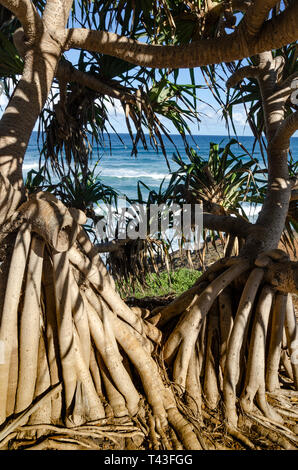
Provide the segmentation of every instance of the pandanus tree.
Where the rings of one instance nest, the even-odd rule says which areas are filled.
[[[178,165],[178,170],[174,172],[172,185],[175,200],[181,203],[195,204],[201,202],[203,206],[203,211],[210,214],[225,215],[232,214],[243,219],[249,220],[243,206],[244,201],[252,203],[260,194],[255,178],[258,166],[257,162],[243,146],[239,141],[232,139],[223,147],[211,142],[208,159],[200,155],[192,148],[187,149],[188,162],[180,156],[175,156],[174,160]],[[216,239],[220,237],[224,250],[225,256],[238,253],[238,249],[242,241],[229,234],[225,237],[218,231],[203,230],[203,236],[204,244],[202,249],[199,253],[203,267],[204,265],[205,251],[208,247],[208,240],[212,242],[216,250]],[[233,145],[237,145],[244,153],[237,157],[233,152]],[[246,155],[249,159],[245,164],[242,160]]]
[[[284,367],[291,378],[289,396],[297,386],[297,363],[288,359],[293,356],[297,329],[291,294],[298,290],[297,264],[277,249],[287,216],[292,189],[288,169],[289,142],[298,125],[297,112],[285,116],[285,104],[291,95],[291,79],[283,80],[283,62],[269,52],[297,40],[298,1],[287,1],[277,10],[277,0],[216,2],[147,2],[133,3],[119,2],[118,9],[108,23],[102,20],[113,2],[82,3],[88,21],[81,27],[67,28],[68,19],[75,14],[77,4],[70,0],[48,0],[45,4],[28,0],[0,0],[1,5],[7,8],[22,25],[14,34],[14,42],[23,60],[22,74],[0,122],[1,277],[0,304],[1,308],[0,415],[2,447],[21,431],[53,433],[75,438],[81,447],[95,447],[119,434],[118,445],[138,446],[147,435],[154,448],[202,449],[212,446],[204,433],[204,420],[221,422],[208,414],[217,407],[225,413],[226,429],[246,446],[254,447],[244,433],[250,423],[257,423],[259,432],[283,447],[292,448],[297,440],[293,431],[281,424],[283,409],[278,414],[275,407],[288,397],[280,391],[279,364],[282,355]],[[86,218],[80,210],[67,207],[54,196],[43,192],[28,197],[25,192],[22,168],[27,145],[37,119],[44,107],[56,76],[61,84],[62,101],[65,84],[75,78],[92,89],[100,86],[103,94],[113,92],[87,73],[64,62],[63,53],[71,48],[101,54],[106,63],[111,56],[131,64],[147,68],[191,68],[257,56],[256,65],[239,68],[227,83],[229,87],[235,86],[245,77],[255,77],[261,90],[267,146],[268,187],[262,210],[255,224],[226,215],[208,214],[204,216],[205,226],[244,238],[246,243],[238,257],[223,259],[211,266],[191,289],[160,311],[151,313],[128,307],[116,292],[114,283],[83,228]],[[111,31],[117,18],[121,24],[124,5],[131,9],[132,34],[139,23],[149,25],[146,32],[157,31],[155,44],[138,41],[123,28],[121,36]],[[174,40],[187,26],[188,36],[179,42]],[[268,392],[277,399],[274,407],[270,405]],[[277,424],[278,437],[267,430]],[[165,18],[171,26],[167,35],[164,30]],[[142,23],[149,4],[150,8],[146,23]],[[158,362],[155,353],[160,347],[162,353]],[[139,105],[146,107],[145,97]],[[49,436],[45,445],[51,446]]]

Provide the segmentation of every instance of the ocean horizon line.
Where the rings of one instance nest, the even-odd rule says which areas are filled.
[[[254,134],[244,134],[240,135],[228,134],[216,134],[212,133],[208,134],[204,133],[205,134],[198,134],[190,133],[192,134],[188,134],[184,135],[188,138],[197,137],[222,137],[232,139],[239,139],[245,137],[249,137],[254,138]],[[106,132],[102,135],[111,136],[115,136],[122,135],[129,136],[131,135],[127,132],[112,132],[108,133]],[[169,133],[170,138],[171,137],[180,137],[182,138],[181,134],[177,133]],[[31,135],[33,134],[37,134],[40,132],[35,130],[33,130]],[[298,139],[298,133],[297,135],[294,135],[290,138]],[[144,135],[149,136],[149,133],[145,132],[144,131]],[[167,136],[161,132],[161,135],[166,138]],[[136,136],[135,132],[132,136]],[[39,133],[42,134],[42,132]]]

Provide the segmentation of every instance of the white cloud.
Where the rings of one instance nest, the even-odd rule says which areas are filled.
[[[233,117],[234,121],[236,124],[245,126],[247,124],[247,120],[246,115],[244,111],[235,111],[237,112],[233,112]]]
[[[5,92],[3,92],[0,97],[0,105],[3,109],[4,110],[8,103],[8,100],[4,93]]]
[[[113,101],[109,100],[106,100],[105,103],[106,108],[109,115],[110,114],[124,116],[124,110],[120,101],[121,100],[115,99]]]
[[[3,109],[1,110],[0,109],[0,114],[2,114],[1,111],[2,111],[3,112],[9,101],[5,94],[4,87],[4,83],[1,79],[0,84],[0,107]],[[10,79],[8,83],[8,84],[11,89],[12,82],[12,80],[10,84]],[[11,90],[12,92],[12,89]]]

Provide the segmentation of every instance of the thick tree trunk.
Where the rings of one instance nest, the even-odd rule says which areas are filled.
[[[44,32],[37,43],[33,44],[31,48],[27,49],[24,58],[25,62],[23,74],[6,109],[0,122],[0,158],[1,172],[11,183],[15,188],[22,188],[23,184],[22,166],[25,153],[33,128],[49,94],[61,52],[59,45],[52,40],[48,33]]]

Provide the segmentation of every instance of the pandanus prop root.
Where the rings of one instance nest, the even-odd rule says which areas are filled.
[[[178,410],[172,390],[165,384],[159,366],[152,357],[152,351],[161,343],[161,333],[156,327],[141,316],[137,309],[130,309],[122,300],[115,289],[114,283],[101,260],[97,255],[82,225],[86,221],[83,213],[74,209],[68,209],[51,194],[39,193],[30,197],[12,217],[15,236],[11,256],[2,264],[1,283],[4,292],[0,328],[1,359],[0,366],[0,443],[2,447],[21,430],[39,435],[64,431],[69,439],[80,438],[78,442],[84,447],[94,447],[94,442],[86,442],[87,436],[109,440],[114,445],[126,439],[138,438],[138,446],[152,432],[158,436],[156,447],[173,449],[173,442],[181,448],[200,449],[200,445],[192,426]],[[141,406],[145,399],[147,403],[145,408]]]
[[[274,442],[281,441],[281,447],[295,448],[298,443],[296,432],[297,411],[287,415],[290,420],[286,436],[276,440],[272,433],[284,428],[286,410],[282,410],[276,400],[277,395],[288,393],[288,400],[291,393],[297,393],[298,360],[298,337],[297,322],[290,292],[297,293],[297,285],[293,279],[296,263],[291,262],[282,250],[272,250],[260,255],[254,262],[240,257],[222,259],[211,266],[199,279],[193,287],[165,307],[155,309],[149,319],[163,331],[167,332],[167,338],[163,350],[163,356],[171,373],[170,377],[180,388],[185,397],[193,397],[189,401],[189,405],[202,421],[207,409],[220,412],[225,416],[226,430],[247,447],[256,448],[240,430],[241,424],[245,424],[244,429],[251,427],[251,422],[261,428],[261,434],[267,431],[266,436]]]

